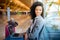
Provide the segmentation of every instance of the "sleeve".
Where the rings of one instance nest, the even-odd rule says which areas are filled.
[[[28,35],[30,32],[30,26],[26,32]]]
[[[29,34],[31,29],[32,24],[32,20],[30,20],[31,22],[30,26],[27,30],[26,33]]]
[[[26,32],[30,38],[31,36],[32,38],[33,32],[32,32],[34,25],[35,27],[35,22],[36,22],[35,20],[33,24],[32,22],[31,24],[27,31]]]

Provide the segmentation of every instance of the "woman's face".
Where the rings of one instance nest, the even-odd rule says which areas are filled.
[[[36,16],[40,16],[42,13],[42,7],[41,6],[37,6],[35,9],[35,12]]]

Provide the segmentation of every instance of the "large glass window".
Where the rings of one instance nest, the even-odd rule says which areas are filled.
[[[60,22],[60,2],[59,4],[60,1],[58,0],[42,0],[44,1],[41,0],[44,5],[44,16],[46,20],[46,26],[48,27],[52,27],[58,29],[60,29],[60,24],[59,26]]]

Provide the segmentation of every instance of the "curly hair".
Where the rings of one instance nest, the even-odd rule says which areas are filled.
[[[43,3],[39,2],[35,2],[35,4],[34,2],[30,9],[30,14],[32,19],[34,19],[36,16],[35,12],[35,8],[38,6],[41,6],[42,8],[42,12],[41,16],[43,17],[44,8],[43,7]]]

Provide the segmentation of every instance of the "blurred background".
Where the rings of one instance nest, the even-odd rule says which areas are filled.
[[[51,25],[53,26],[54,25],[54,27],[53,28],[55,28],[55,29],[60,29],[60,25],[59,25],[60,24],[60,0],[0,0],[0,40],[3,40],[5,38],[5,25],[7,25],[7,21],[10,20],[10,18],[13,18],[16,21],[18,22],[18,26],[16,27],[16,31],[17,33],[25,32],[28,28],[30,26],[31,23],[30,19],[32,18],[30,17],[30,8],[32,4],[37,1],[39,1],[42,2],[44,4],[44,17],[47,21],[46,21],[46,26]],[[51,26],[48,26],[51,27]],[[47,25],[47,24],[49,24]],[[56,25],[58,25],[56,26]],[[58,26],[58,27],[57,27]]]

